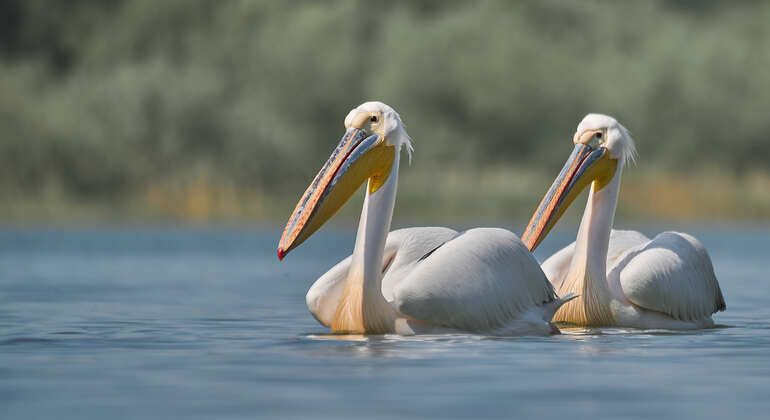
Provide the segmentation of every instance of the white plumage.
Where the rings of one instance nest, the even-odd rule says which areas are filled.
[[[554,254],[543,263],[542,268],[559,294],[574,293],[581,296],[558,309],[554,321],[591,326],[619,326],[641,328],[692,329],[713,326],[712,313],[724,310],[726,306],[707,251],[697,239],[687,234],[674,232],[661,233],[651,240],[639,232],[611,230],[619,195],[621,175],[626,162],[635,156],[634,144],[627,130],[612,117],[591,113],[580,124],[574,138],[575,150],[537,210],[525,232],[526,242],[530,249],[534,249],[581,190],[590,184],[590,192],[576,241]]]
[[[549,322],[558,307],[566,301],[558,298],[536,260],[516,235],[503,229],[482,228],[460,232],[440,227],[408,228],[389,233],[395,199],[401,146],[411,150],[411,141],[398,114],[387,105],[377,102],[367,102],[350,112],[345,120],[346,133],[336,150],[301,199],[289,221],[279,244],[278,253],[279,259],[311,234],[332,214],[338,199],[359,186],[352,179],[368,182],[353,254],[333,267],[313,284],[306,296],[307,306],[316,319],[336,333],[389,333],[408,334],[465,331],[493,334],[548,334],[559,331]]]
[[[503,229],[481,228],[460,232],[441,227],[417,227],[395,230],[388,235],[383,262],[382,292],[384,297],[401,316],[396,333],[404,334],[445,332],[449,330],[471,331],[505,335],[516,334],[547,334],[554,331],[549,322],[560,303],[537,262],[515,234]],[[306,300],[311,312],[321,324],[330,327],[346,281],[352,256],[343,260],[316,281],[307,293]]]
[[[457,232],[449,228],[437,227],[418,227],[396,230],[389,233],[386,242],[383,261],[382,293],[386,300],[393,302],[393,289],[413,268],[420,258],[456,236]],[[333,319],[334,314],[347,278],[352,259],[352,255],[341,261],[316,280],[308,291],[306,297],[307,306],[316,319],[324,326],[330,327]]]
[[[613,299],[616,303],[613,307],[617,325],[638,328],[694,329],[713,326],[712,314],[725,308],[725,303],[709,257],[703,245],[695,238],[685,233],[671,232],[661,233],[651,240],[640,232],[612,229],[607,257],[607,280]],[[551,282],[558,291],[569,271],[575,248],[574,242],[547,259],[541,266]]]
[[[607,267],[611,267],[631,248],[646,242],[650,240],[645,235],[637,231],[621,230],[612,229],[611,233],[607,256]],[[547,277],[556,289],[560,287],[570,267],[570,263],[574,254],[575,246],[575,242],[561,249],[545,260],[541,266]]]

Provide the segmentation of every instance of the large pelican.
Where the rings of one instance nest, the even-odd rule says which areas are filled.
[[[565,165],[535,212],[522,237],[528,248],[533,251],[548,233],[574,199],[590,184],[590,192],[576,241],[553,255],[543,263],[543,269],[559,294],[574,293],[579,297],[565,305],[555,314],[554,321],[587,326],[617,326],[651,329],[695,329],[713,326],[712,314],[725,309],[725,303],[707,251],[697,239],[687,234],[675,232],[663,232],[651,240],[639,232],[611,230],[618,199],[622,170],[627,162],[635,158],[635,145],[627,130],[612,117],[598,114],[588,114],[579,125],[573,139],[575,147]]]
[[[317,320],[335,333],[394,333],[406,335],[460,330],[496,334],[547,334],[558,331],[550,323],[550,319],[564,300],[559,299],[536,261],[516,235],[503,229],[481,228],[459,233],[448,228],[434,227],[401,229],[388,234],[395,202],[400,152],[403,146],[411,153],[411,141],[398,114],[391,107],[379,102],[367,102],[349,112],[344,123],[346,130],[339,144],[299,201],[284,230],[277,250],[280,259],[314,233],[345,203],[364,181],[368,182],[353,254],[336,265],[314,283],[306,297],[308,307]]]

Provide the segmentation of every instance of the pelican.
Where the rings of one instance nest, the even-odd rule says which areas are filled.
[[[299,201],[284,230],[277,251],[279,259],[298,246],[324,224],[349,198],[367,180],[366,193],[352,255],[337,264],[315,282],[307,293],[306,300],[309,310],[321,324],[340,334],[413,334],[464,331],[508,335],[554,333],[558,331],[550,323],[550,318],[565,300],[558,297],[535,259],[516,235],[504,229],[482,228],[460,232],[440,227],[408,228],[389,232],[395,201],[401,148],[413,152],[411,140],[397,111],[380,102],[366,102],[349,112],[344,121],[346,131],[338,145]]]
[[[635,145],[628,131],[612,117],[599,114],[588,114],[579,125],[573,139],[574,149],[560,173],[536,210],[522,236],[522,240],[531,251],[535,249],[582,190],[591,185],[587,203],[575,242],[554,254],[543,263],[543,269],[559,294],[574,293],[580,296],[557,311],[553,321],[586,326],[615,326],[648,329],[664,329],[683,330],[713,327],[712,313],[725,310],[726,306],[707,251],[697,239],[685,233],[664,232],[651,239],[636,231],[611,230],[618,200],[622,170],[626,164],[636,156]]]

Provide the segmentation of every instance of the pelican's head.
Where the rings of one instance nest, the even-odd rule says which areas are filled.
[[[300,199],[288,221],[279,243],[277,254],[280,259],[307,239],[335,214],[352,195],[366,180],[370,180],[367,193],[373,195],[387,180],[402,145],[406,147],[411,157],[412,148],[411,141],[397,112],[389,106],[380,102],[366,102],[349,112],[344,121],[346,130],[340,142]]]
[[[612,117],[600,114],[589,114],[580,123],[573,137],[574,149],[558,176],[536,210],[522,236],[522,241],[533,251],[550,231],[576,197],[590,184],[594,184],[594,190],[599,191],[608,184],[627,161],[635,159],[636,154],[634,142],[627,129]]]

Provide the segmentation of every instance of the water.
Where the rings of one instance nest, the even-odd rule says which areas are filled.
[[[0,419],[67,418],[338,418],[342,417],[535,418],[700,418],[766,418],[770,409],[770,254],[770,231],[764,229],[695,231],[710,250],[729,308],[715,319],[726,328],[688,333],[656,333],[610,329],[574,332],[556,337],[493,338],[471,335],[402,338],[386,336],[351,342],[330,338],[305,309],[304,295],[313,280],[352,248],[353,232],[321,232],[279,265],[274,254],[278,231],[188,230],[0,231]],[[546,241],[537,256],[542,257],[569,240],[569,232],[558,232]]]

